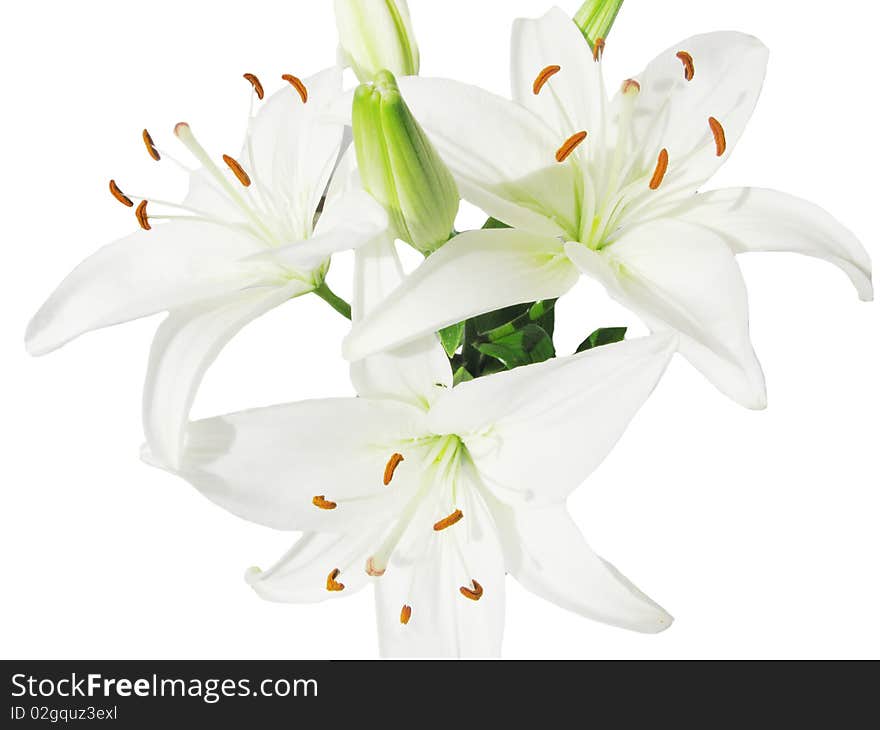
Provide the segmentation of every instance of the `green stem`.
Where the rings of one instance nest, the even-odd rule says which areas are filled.
[[[313,293],[317,295],[331,306],[336,311],[349,320],[352,318],[351,305],[343,299],[336,295],[324,281],[321,286],[315,289]]]

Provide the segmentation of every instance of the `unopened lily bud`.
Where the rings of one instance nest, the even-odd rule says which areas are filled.
[[[574,17],[574,21],[578,26],[595,52],[597,42],[602,43],[608,36],[624,0],[586,0]]]
[[[420,65],[419,52],[406,0],[335,0],[336,16],[342,54],[361,82],[371,81],[380,71],[387,69],[399,76],[418,75]]]
[[[363,186],[388,212],[397,236],[413,246],[425,255],[431,254],[448,241],[451,236],[460,201],[458,189],[452,175],[404,101],[393,75],[388,71],[381,71],[373,82],[361,85],[355,92],[352,117],[354,142]]]

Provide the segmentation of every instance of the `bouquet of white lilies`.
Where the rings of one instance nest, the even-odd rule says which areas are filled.
[[[310,76],[283,75],[271,96],[256,75],[244,74],[254,91],[246,139],[235,156],[207,151],[189,124],[177,124],[173,135],[196,161],[183,202],[138,197],[112,180],[111,196],[131,209],[140,230],[90,256],[63,281],[29,324],[27,350],[40,356],[91,330],[167,311],[153,343],[143,401],[146,462],[186,479],[214,503],[255,524],[304,533],[273,568],[248,570],[247,581],[263,599],[295,603],[337,599],[373,585],[383,656],[496,656],[501,651],[506,573],[543,598],[586,617],[640,632],[661,632],[673,623],[670,615],[592,551],[566,510],[567,497],[600,465],[678,352],[723,393],[749,409],[766,407],[765,381],[750,340],[746,289],[735,255],[755,251],[788,251],[825,259],[846,272],[864,301],[873,297],[870,256],[845,226],[811,203],[768,189],[700,190],[732,152],[755,107],[765,74],[768,50],[753,36],[724,31],[691,37],[664,51],[638,75],[611,83],[602,76],[606,42],[623,0],[588,0],[573,18],[558,8],[513,26],[511,100],[455,80],[421,78],[418,46],[406,0],[335,0],[340,42],[339,65]],[[190,411],[205,372],[232,337],[261,314],[312,293],[353,323],[341,347],[358,397],[300,402],[191,422]],[[599,281],[611,296],[641,318],[652,334],[629,340],[623,328],[596,329],[572,355],[558,354],[554,342],[555,305],[583,275]],[[346,302],[324,281],[334,254],[350,250],[355,256],[353,300]],[[481,230],[456,231],[461,199],[483,210],[488,220]],[[425,259],[407,274],[397,252],[400,245],[413,246]],[[176,161],[145,129],[145,151],[156,161]],[[355,90],[343,88],[346,67],[359,79]]]

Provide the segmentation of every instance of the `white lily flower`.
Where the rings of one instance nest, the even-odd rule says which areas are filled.
[[[851,232],[815,205],[775,191],[745,188],[694,194],[724,162],[743,131],[755,105],[765,74],[767,49],[751,36],[729,32],[695,36],[662,53],[642,74],[625,82],[612,100],[607,97],[601,71],[602,47],[592,54],[575,24],[557,8],[539,20],[518,20],[513,39],[513,102],[473,87],[447,80],[401,79],[401,92],[456,177],[462,196],[515,229],[465,233],[441,248],[367,320],[355,326],[344,347],[347,358],[354,360],[484,312],[512,304],[562,296],[583,273],[602,281],[611,295],[642,317],[654,331],[671,330],[680,334],[680,351],[724,393],[749,408],[766,406],[764,377],[750,342],[746,288],[733,254],[755,251],[791,251],[828,260],[849,275],[863,300],[873,299],[870,257]]]
[[[587,617],[637,631],[658,632],[668,627],[673,619],[590,549],[564,507],[567,496],[598,466],[656,384],[675,349],[674,337],[657,335],[476,380],[453,389],[449,362],[434,335],[352,366],[359,398],[302,402],[193,423],[179,473],[214,502],[245,519],[278,529],[306,531],[298,543],[270,570],[251,569],[247,579],[260,596],[278,602],[315,602],[346,596],[371,583],[375,584],[381,651],[386,656],[481,656],[499,654],[504,622],[505,570],[539,596]],[[403,277],[392,242],[375,242],[357,252],[357,277],[362,283],[355,304],[356,316],[372,309]]]
[[[30,322],[26,336],[27,349],[34,355],[46,354],[85,332],[164,311],[171,313],[159,328],[154,341],[144,395],[144,426],[155,458],[176,466],[191,405],[204,373],[228,341],[248,322],[291,299],[313,291],[332,299],[323,282],[332,253],[364,244],[387,228],[386,213],[364,191],[328,192],[324,213],[316,216],[343,143],[343,125],[324,119],[324,108],[341,94],[341,70],[332,68],[304,81],[285,75],[285,88],[268,99],[251,121],[240,158],[225,157],[223,170],[199,144],[188,124],[178,124],[174,133],[203,166],[190,173],[190,190],[182,205],[141,198],[135,212],[143,230],[103,248],[79,265],[63,282]],[[127,206],[134,207],[138,198],[129,197],[111,181],[111,193]],[[153,159],[164,157],[146,131],[143,138]],[[261,82],[248,74],[257,97],[264,98]],[[153,206],[174,210],[174,215],[152,215]]]

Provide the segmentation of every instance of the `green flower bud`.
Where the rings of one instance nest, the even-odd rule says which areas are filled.
[[[599,39],[606,40],[624,0],[586,0],[574,17],[575,22],[581,30],[591,47],[595,50],[595,42]]]
[[[406,0],[335,0],[336,16],[342,54],[354,70],[359,80],[365,82],[372,80],[376,74],[385,69],[389,69],[398,76],[418,75],[420,62],[419,52]]]
[[[460,201],[458,188],[450,172],[405,103],[393,75],[388,71],[381,71],[373,83],[363,84],[356,90],[353,105],[353,133],[361,179],[364,187],[388,212],[397,236],[428,256],[446,243],[451,236]]]

